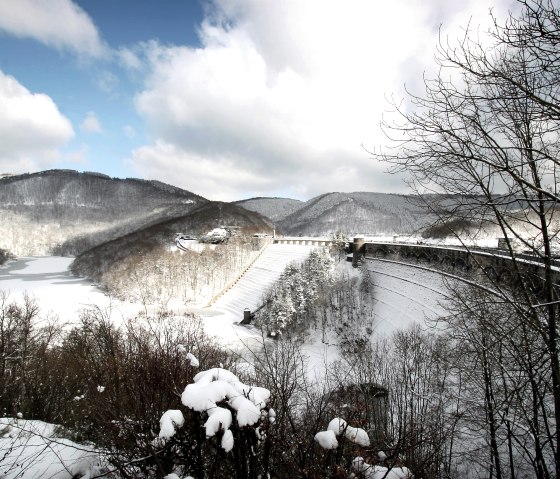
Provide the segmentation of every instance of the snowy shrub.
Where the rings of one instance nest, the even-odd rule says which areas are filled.
[[[35,417],[46,414],[56,407],[55,398],[45,387],[46,383],[53,379],[53,374],[49,370],[50,365],[47,357],[48,349],[58,340],[59,328],[55,323],[54,318],[41,317],[38,304],[30,296],[24,295],[21,301],[12,298],[6,293],[0,290],[0,415],[5,416],[15,416],[19,413],[23,413],[27,417]]]
[[[6,393],[0,396],[0,402],[6,413],[14,415],[20,410],[24,417],[39,418],[61,425],[57,430],[59,434],[76,442],[93,443],[107,452],[109,462],[130,477],[149,477],[167,471],[165,449],[158,460],[153,459],[160,451],[155,441],[154,432],[164,426],[164,435],[170,435],[182,422],[179,414],[169,414],[160,426],[159,420],[166,410],[178,410],[182,407],[177,387],[186,380],[192,380],[196,374],[195,359],[211,364],[230,364],[229,356],[204,334],[200,323],[195,317],[175,317],[163,314],[156,317],[139,317],[128,320],[119,328],[109,322],[103,311],[93,308],[83,312],[80,324],[65,332],[50,344],[46,340],[50,338],[32,327],[26,341],[30,359],[18,363],[13,362],[10,368],[25,368],[25,375],[18,374],[18,381],[13,383],[0,378],[0,385]],[[5,321],[27,311],[8,307],[10,303],[6,303],[3,317]],[[18,327],[19,338],[26,329]],[[0,334],[8,332],[8,328],[0,328]],[[184,422],[192,419],[187,413]]]
[[[4,249],[0,248],[0,265],[4,264],[5,262],[14,257],[10,252]]]
[[[159,438],[163,439],[164,455],[172,462],[174,471],[180,470],[184,474],[192,474],[196,477],[254,477],[263,470],[263,465],[256,460],[260,444],[269,440],[267,432],[275,417],[275,413],[266,410],[271,392],[265,388],[247,385],[229,370],[222,368],[214,368],[197,373],[181,394],[181,402],[185,406],[190,419],[186,421],[182,412],[177,410],[168,410],[161,416]],[[185,455],[181,452],[197,447],[197,454]],[[200,429],[204,429],[204,435],[200,435]]]
[[[362,457],[356,457],[352,462],[353,469],[365,479],[413,479],[413,474],[405,467],[397,467],[389,468],[381,466],[376,466],[366,463]]]

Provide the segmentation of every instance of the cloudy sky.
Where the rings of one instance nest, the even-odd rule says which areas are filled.
[[[389,109],[388,96],[402,97],[404,84],[419,92],[423,72],[431,72],[440,26],[444,36],[452,40],[461,36],[464,26],[488,25],[490,7],[500,17],[511,7],[511,0],[207,0],[0,0],[0,173],[18,173],[60,168],[102,172],[114,177],[137,177],[161,180],[212,199],[228,201],[256,196],[285,196],[304,200],[329,191],[404,192],[401,179],[384,173],[385,167],[371,160],[365,149],[375,149],[386,142],[378,127],[381,115]]]

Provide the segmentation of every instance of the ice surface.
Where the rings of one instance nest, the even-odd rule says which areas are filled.
[[[134,315],[141,309],[139,305],[121,302],[108,297],[89,280],[81,277],[73,276],[68,269],[73,259],[68,257],[21,257],[0,267],[0,291],[10,292],[10,298],[20,299],[25,291],[36,299],[43,315],[52,314],[58,316],[61,322],[76,322],[78,318],[78,311],[95,305],[102,310],[110,311],[112,319],[116,322],[122,321],[122,317]]]

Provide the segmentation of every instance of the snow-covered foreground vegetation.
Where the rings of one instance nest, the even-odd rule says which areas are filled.
[[[1,465],[7,477],[16,477],[23,467],[28,475],[50,468],[59,475],[103,473],[140,455],[151,455],[148,438],[142,449],[123,450],[122,437],[149,436],[165,407],[177,408],[175,392],[188,385],[194,352],[204,367],[213,367],[228,364],[256,382],[267,374],[266,384],[273,384],[276,371],[261,364],[262,354],[283,341],[269,340],[254,327],[248,334],[259,339],[260,346],[240,358],[220,350],[221,346],[205,336],[204,323],[212,323],[218,318],[209,314],[201,321],[195,317],[164,313],[144,315],[146,309],[107,298],[88,281],[71,275],[68,271],[69,258],[23,258],[10,262],[0,269],[2,287],[11,290],[11,295],[3,294],[1,303],[3,368],[2,372],[2,414],[16,418],[21,414],[33,428],[33,420],[41,419],[58,425],[56,438],[50,425],[41,433],[25,432],[26,441],[14,432],[23,421],[12,419],[0,446],[5,455]],[[285,327],[292,322],[298,345],[286,359],[297,363],[298,367],[289,366],[290,380],[300,382],[299,374],[303,374],[307,397],[309,413],[328,391],[325,381],[326,363],[317,369],[302,353],[307,343],[308,351],[323,347],[336,338],[335,331],[322,324],[320,345],[305,340],[307,328],[300,320],[321,297],[319,282],[344,281],[352,274],[354,287],[360,275],[346,262],[340,262],[335,275],[333,260],[327,252],[316,252],[304,266],[290,265],[283,274],[284,282],[303,271],[313,290],[301,291],[299,304],[293,303],[291,321],[284,315],[288,323],[268,322],[265,330],[271,329],[287,338],[293,337]],[[302,420],[304,416],[288,416],[283,405],[279,412],[279,425]],[[52,441],[58,448],[45,448],[50,454],[33,453],[26,446],[47,444]],[[137,466],[134,461],[129,470],[149,475],[152,466]],[[247,338],[230,329],[229,341],[246,342]],[[26,345],[23,357],[13,353],[20,349],[22,342]],[[333,351],[329,364],[340,357],[337,351]],[[103,457],[103,467],[97,465],[97,452]],[[314,431],[310,431],[309,448],[313,446]],[[74,442],[79,444],[77,453],[71,452]],[[312,381],[310,371],[321,376]],[[35,299],[23,296],[27,290]],[[288,292],[284,290],[283,299],[288,300]],[[272,404],[278,404],[278,399],[271,397]],[[187,470],[170,466],[170,470]],[[167,369],[173,376],[163,374]],[[133,409],[128,401],[135,401]],[[320,467],[334,467],[326,463]]]
[[[515,311],[491,303],[479,314],[452,299],[459,283],[441,277],[437,271],[369,259],[357,270],[345,261],[345,255],[317,249],[304,264],[289,264],[265,299],[247,335],[236,335],[244,328],[225,321],[219,342],[205,334],[205,326],[220,316],[197,317],[160,310],[129,310],[116,321],[103,307],[83,308],[65,328],[55,321],[44,321],[36,302],[17,300],[26,285],[33,287],[37,297],[55,311],[57,301],[81,307],[89,294],[100,295],[89,283],[64,272],[65,258],[23,259],[0,268],[4,284],[14,288],[15,295],[2,298],[0,316],[2,323],[0,409],[6,417],[45,421],[58,426],[56,446],[68,448],[80,443],[78,456],[59,451],[61,458],[69,454],[68,472],[54,477],[95,477],[163,477],[172,473],[180,477],[256,477],[267,473],[303,477],[409,477],[409,470],[421,477],[480,477],[489,469],[486,440],[493,427],[500,455],[512,450],[515,470],[529,478],[534,451],[526,445],[538,430],[527,414],[531,398],[530,393],[516,389],[514,402],[509,389],[530,378],[517,351],[535,340],[525,333],[502,335],[508,323],[494,321],[498,314],[515,319]],[[238,419],[239,411],[249,412],[235,402],[263,388],[269,393],[250,421]],[[12,433],[0,441],[6,459],[28,450]],[[28,470],[37,471],[59,464],[51,455],[38,454]],[[223,348],[223,338],[252,346],[240,355]],[[480,341],[499,348],[501,363],[476,348]],[[498,416],[488,419],[489,408],[507,401],[506,423]],[[5,460],[0,463],[6,477],[17,477],[17,462]],[[328,428],[334,418],[341,418],[349,428],[340,435]],[[515,383],[499,365],[504,363],[517,365]],[[84,452],[96,453],[84,462],[71,463]],[[548,444],[543,437],[539,452],[548,454]],[[204,394],[185,394],[204,384]],[[196,376],[199,370],[214,371],[210,376]],[[226,386],[218,382],[229,377],[235,384]],[[236,383],[244,392],[235,400]],[[492,388],[492,404],[487,399],[488,386]],[[32,441],[50,441],[40,435]],[[472,291],[472,299],[483,293]]]

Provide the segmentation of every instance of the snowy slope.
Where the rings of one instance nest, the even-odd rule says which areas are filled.
[[[349,234],[413,234],[434,220],[428,213],[415,204],[414,197],[400,195],[363,192],[353,193],[328,193],[309,200],[299,209],[277,224],[285,234],[295,235],[299,234],[313,236],[330,235],[339,231]]]
[[[4,479],[24,478],[29,479],[40,479],[44,478],[53,479],[89,478],[104,473],[106,468],[102,466],[103,458],[91,447],[74,443],[67,439],[57,437],[55,426],[41,421],[16,420],[9,418],[0,418],[0,456],[1,460],[0,477]]]
[[[260,197],[234,202],[238,205],[248,210],[256,212],[267,217],[276,222],[280,221],[304,206],[304,202],[298,200],[286,198],[275,198]]]
[[[226,326],[242,320],[244,308],[248,308],[253,311],[262,304],[262,298],[264,294],[280,276],[287,264],[295,261],[300,262],[304,260],[315,247],[313,246],[282,244],[271,244],[240,279],[235,286],[218,299],[203,315],[208,326],[209,332],[222,336],[229,334],[218,325]]]
[[[415,322],[426,325],[428,321],[447,314],[446,305],[448,287],[445,283],[454,280],[443,276],[439,272],[409,264],[398,263],[376,259],[367,259],[365,265],[369,270],[375,285],[374,292],[375,299],[373,328],[377,334],[390,334],[400,328],[404,328]]]

